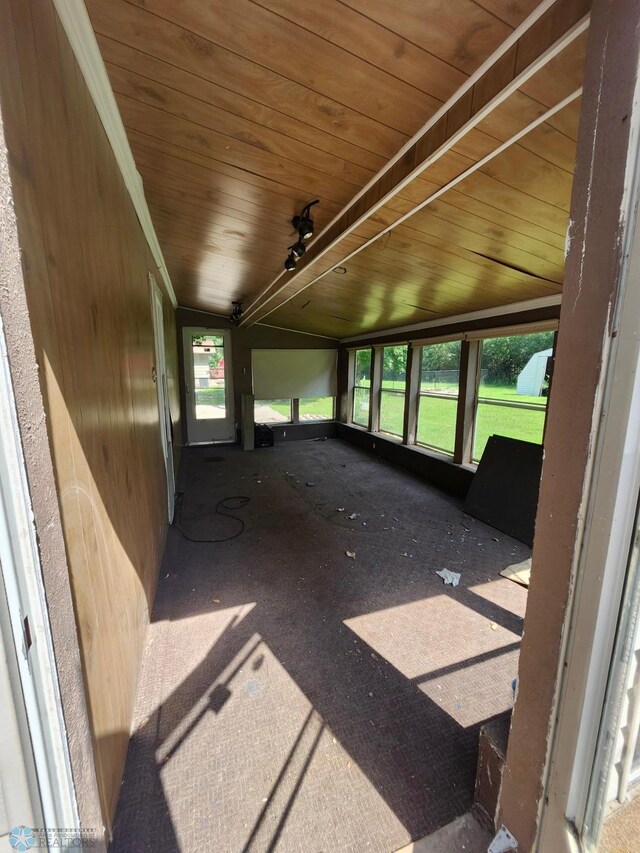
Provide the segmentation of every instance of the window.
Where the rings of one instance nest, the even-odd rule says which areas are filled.
[[[254,399],[254,422],[271,424],[300,423],[319,421],[329,421],[334,419],[335,413],[335,397],[331,396],[324,397],[310,397],[297,399],[297,417],[294,417],[295,413],[294,400],[288,398],[278,399]]]
[[[372,354],[372,350],[368,348],[356,350],[354,354],[354,382],[352,416],[352,421],[355,423],[365,427],[369,427],[370,397]]]
[[[422,346],[420,383],[418,391],[418,417],[416,442],[426,447],[452,455],[454,451],[459,388],[461,340]]]
[[[314,421],[333,420],[335,407],[335,398],[332,396],[324,397],[308,397],[299,399],[299,422],[305,422]]]
[[[290,423],[292,420],[292,403],[291,399],[285,399],[257,400],[254,401],[254,423]]]
[[[380,396],[380,432],[402,437],[404,424],[407,355],[408,346],[384,346],[382,356],[382,380]]]
[[[542,443],[546,412],[550,361],[553,347],[554,332],[540,332],[531,334],[483,339],[481,343],[481,362],[474,434],[473,461],[479,461],[490,436],[495,434],[536,443]]]

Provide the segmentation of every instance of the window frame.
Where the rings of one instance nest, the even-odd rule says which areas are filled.
[[[437,339],[427,342],[422,342],[414,349],[417,353],[418,369],[416,412],[416,424],[414,444],[418,447],[443,457],[449,460],[453,460],[455,456],[456,444],[456,437],[458,429],[459,404],[462,375],[462,336],[451,336],[445,338]],[[458,377],[458,388],[454,398],[422,391],[422,369],[423,354],[425,347],[433,346],[460,341],[461,347],[459,356]],[[439,399],[448,399],[455,401],[456,407],[453,441],[453,448],[450,452],[444,448],[438,447],[419,441],[418,436],[422,398],[435,397]]]
[[[475,458],[475,451],[477,427],[480,405],[492,405],[523,410],[534,410],[543,412],[542,436],[539,444],[543,446],[548,412],[549,392],[544,406],[539,406],[534,404],[501,402],[494,401],[486,397],[481,399],[480,394],[480,389],[482,378],[482,366],[483,350],[485,342],[503,337],[512,337],[525,336],[542,332],[554,332],[551,348],[553,353],[548,357],[550,364],[550,373],[552,374],[555,355],[557,329],[542,329],[537,326],[530,329],[507,330],[509,334],[495,333],[484,334],[476,339],[478,346],[478,364],[475,379],[476,383],[475,387],[473,421],[471,434],[470,455],[468,463],[476,468],[480,460]],[[551,381],[548,388],[550,393]]]
[[[306,399],[316,399],[314,398],[280,398],[283,400],[288,399],[290,404],[290,416],[288,420],[284,421],[255,421],[255,405],[257,402],[262,403],[267,403],[271,401],[261,399],[254,396],[253,401],[253,423],[263,423],[269,426],[303,425],[322,424],[330,423],[336,421],[337,404],[337,397],[332,395],[326,395],[333,400],[331,417],[306,421],[301,420],[299,412],[300,401]]]
[[[336,396],[326,395],[326,397],[322,397],[322,399],[328,398],[332,400],[332,413],[330,417],[326,418],[318,418],[308,421],[304,421],[300,419],[300,404],[303,400],[314,399],[319,399],[314,397],[307,397],[295,398],[293,399],[294,409],[294,413],[297,419],[292,422],[296,423],[300,423],[304,424],[309,423],[328,423],[336,420],[337,398]]]
[[[377,366],[379,374],[375,389],[377,411],[376,415],[375,432],[383,437],[404,442],[407,406],[407,399],[409,387],[409,357],[410,345],[406,342],[385,344],[377,348],[377,357],[373,363]],[[384,388],[384,350],[404,346],[406,350],[405,367],[404,389],[392,389]],[[389,394],[403,397],[403,411],[401,431],[396,433],[381,429],[380,423],[382,411],[383,394]],[[374,387],[372,378],[372,388]]]
[[[280,425],[289,425],[294,423],[293,417],[294,415],[294,402],[293,398],[279,398],[282,400],[289,399],[289,419],[285,421],[268,421],[264,420],[256,421],[255,416],[255,407],[257,403],[266,403],[275,402],[272,400],[266,400],[254,397],[253,404],[253,418],[254,424],[259,423],[263,423],[269,426]]]
[[[348,422],[356,427],[370,431],[372,430],[372,400],[375,351],[372,346],[356,347],[350,351],[351,357],[350,372],[351,386],[349,396],[349,415]],[[369,392],[369,401],[367,421],[366,425],[359,422],[354,419],[355,400],[357,390],[364,390]],[[369,386],[359,385],[356,380],[357,360],[358,353],[368,350],[370,354],[369,377]]]
[[[495,327],[489,326],[477,330],[439,335],[409,341],[405,339],[348,347],[349,361],[347,388],[348,412],[344,422],[360,430],[401,444],[417,451],[474,471],[479,464],[473,460],[476,418],[480,380],[481,344],[486,339],[524,335],[540,332],[557,332],[559,318],[547,320]],[[417,437],[420,397],[430,395],[420,392],[422,352],[423,347],[457,340],[461,341],[454,449],[453,453],[418,442]],[[383,349],[395,346],[407,346],[405,390],[383,389],[382,384],[383,362]],[[380,412],[382,393],[405,394],[405,399],[402,435],[380,430]],[[356,352],[371,349],[371,370],[369,387],[357,385],[355,381]],[[367,427],[353,419],[356,388],[370,391],[369,421]],[[555,335],[552,346],[549,392],[550,397],[556,345]],[[548,402],[544,409],[543,444],[548,410]]]

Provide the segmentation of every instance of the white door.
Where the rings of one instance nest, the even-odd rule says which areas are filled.
[[[11,632],[4,586],[0,578],[0,849],[26,849],[18,846],[21,841],[32,847],[36,840],[30,834],[34,828],[43,828],[43,818],[38,792],[35,768],[15,649]]]
[[[231,442],[235,440],[235,426],[231,358],[231,336],[229,331],[195,327],[183,328],[183,338],[188,444],[215,442]]]
[[[158,404],[161,438],[166,473],[168,508],[168,519],[169,523],[173,522],[175,494],[175,483],[173,457],[172,434],[168,390],[164,336],[163,307],[162,295],[153,276],[149,274],[155,346],[155,378]]]

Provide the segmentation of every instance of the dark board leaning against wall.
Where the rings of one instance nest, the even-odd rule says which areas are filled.
[[[533,541],[544,448],[540,445],[492,434],[489,439],[467,496],[464,509],[472,516],[531,546]]]

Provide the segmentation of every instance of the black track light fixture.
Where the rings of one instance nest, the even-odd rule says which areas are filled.
[[[229,319],[234,325],[238,325],[242,316],[244,312],[243,306],[241,301],[232,301],[232,305],[233,307]]]
[[[305,205],[299,216],[297,215],[292,218],[291,223],[294,229],[298,231],[301,240],[308,240],[312,238],[314,233],[314,228],[313,221],[310,216],[310,208],[319,203],[319,198]]]
[[[311,207],[319,203],[318,198],[305,206],[299,215],[294,216],[291,221],[292,226],[298,231],[298,240],[292,245],[288,247],[289,254],[284,263],[284,267],[286,271],[291,272],[296,269],[297,261],[306,253],[306,246],[305,241],[313,237],[314,231],[314,226],[313,221],[310,216],[310,211]]]
[[[291,252],[296,259],[300,259],[304,254],[306,250],[306,246],[301,237],[294,245],[290,247]]]

